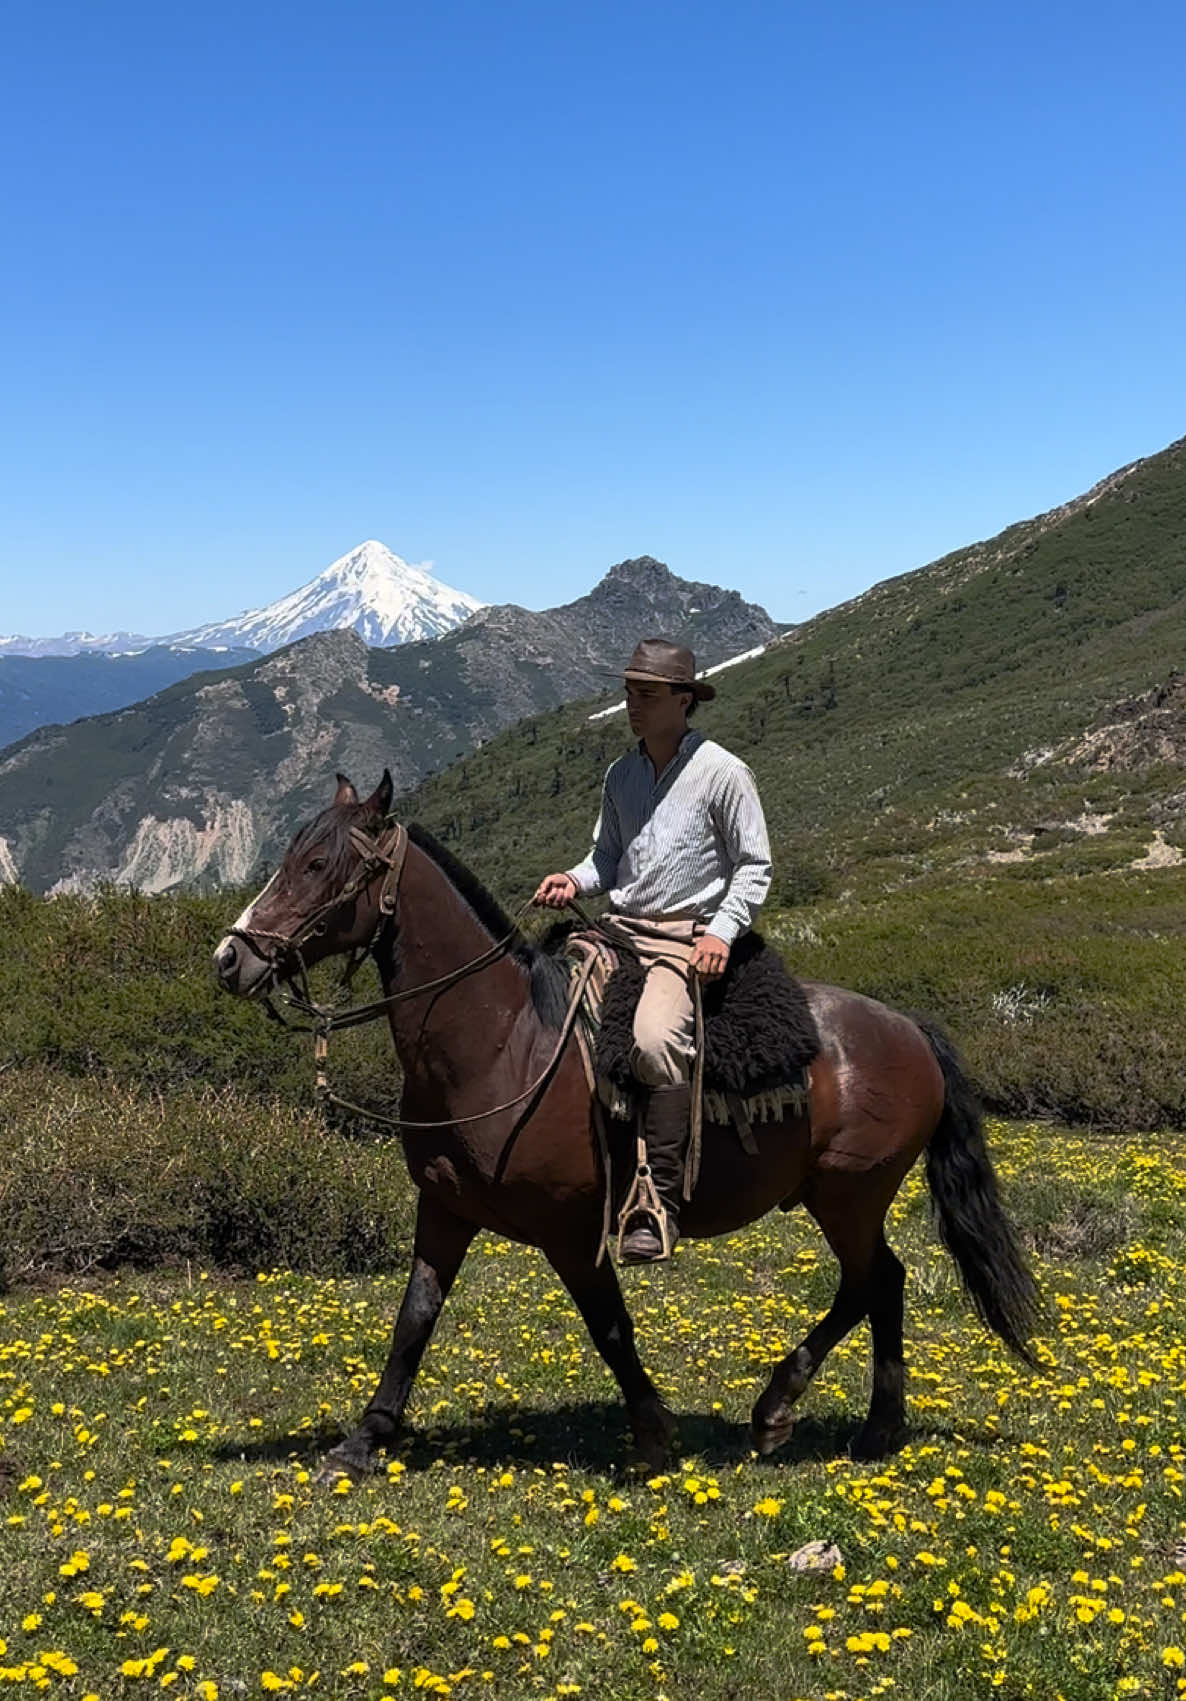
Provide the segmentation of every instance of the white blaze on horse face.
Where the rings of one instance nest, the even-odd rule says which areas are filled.
[[[267,894],[278,878],[280,871],[279,867],[257,895],[248,904],[232,924],[231,930],[221,940],[218,947],[219,953],[228,944],[235,933],[249,932],[251,920],[255,909]]]

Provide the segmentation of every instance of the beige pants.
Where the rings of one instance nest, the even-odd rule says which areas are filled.
[[[634,1043],[630,1064],[637,1079],[649,1088],[688,1083],[695,1047],[695,1024],[687,967],[694,945],[704,931],[704,924],[687,921],[639,921],[631,917],[611,913],[603,918],[606,927],[620,932],[638,952],[647,973],[634,1018]]]

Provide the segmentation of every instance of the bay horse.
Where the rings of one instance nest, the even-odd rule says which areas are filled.
[[[576,1043],[563,1039],[569,969],[518,932],[476,879],[424,830],[391,822],[392,780],[388,772],[364,801],[341,774],[331,805],[296,833],[274,877],[218,944],[214,964],[224,990],[260,999],[330,955],[369,953],[377,967],[394,1044],[404,1073],[399,1127],[408,1168],[419,1193],[412,1264],[385,1370],[355,1430],[328,1453],[320,1475],[361,1477],[396,1435],[418,1367],[452,1283],[479,1228],[540,1248],[565,1286],[624,1395],[637,1461],[649,1469],[662,1469],[676,1424],[637,1355],[631,1319],[603,1241],[604,1173],[586,1076]],[[870,1410],[851,1448],[862,1459],[884,1456],[905,1442],[903,1266],[884,1239],[885,1214],[908,1170],[923,1150],[937,1223],[977,1312],[1013,1352],[1032,1365],[1029,1342],[1038,1314],[1038,1291],[1000,1200],[976,1100],[956,1054],[939,1029],[849,990],[805,981],[822,1046],[809,1071],[809,1112],[793,1121],[754,1125],[757,1156],[745,1153],[733,1129],[705,1127],[698,1184],[680,1219],[686,1239],[731,1233],[780,1205],[804,1204],[840,1262],[839,1285],[829,1312],[774,1369],[752,1412],[752,1442],[765,1456],[791,1433],[794,1407],[831,1349],[866,1316],[872,1334],[873,1382]],[[626,1159],[612,1166],[624,1185],[633,1167]]]

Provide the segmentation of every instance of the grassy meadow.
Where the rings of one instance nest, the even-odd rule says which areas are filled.
[[[1081,848],[1065,844],[976,883],[879,884],[772,907],[767,929],[796,968],[938,1014],[963,1046],[991,1102],[1020,1118],[990,1129],[1009,1206],[1033,1252],[1049,1312],[1036,1373],[1012,1362],[976,1322],[930,1229],[922,1174],[909,1177],[890,1224],[907,1267],[908,1448],[879,1467],[856,1466],[846,1451],[869,1400],[866,1330],[837,1349],[807,1396],[794,1438],[772,1462],[750,1453],[746,1420],[768,1373],[831,1301],[835,1265],[806,1216],[775,1216],[726,1241],[680,1246],[672,1270],[624,1276],[647,1362],[682,1421],[669,1471],[645,1481],[625,1474],[626,1428],[616,1390],[565,1296],[539,1255],[483,1236],[472,1251],[423,1365],[402,1443],[374,1479],[329,1493],[312,1482],[319,1456],[358,1415],[383,1364],[409,1250],[412,1200],[398,1145],[314,1111],[308,1043],[215,991],[207,962],[235,896],[40,898],[0,889],[0,1654],[0,1687],[103,1700],[165,1690],[200,1701],[316,1689],[332,1697],[428,1694],[714,1701],[754,1696],[790,1701],[959,1701],[975,1695],[1086,1701],[1186,1695],[1183,1276],[1186,1269],[1186,974],[1176,869],[1064,866]],[[349,1096],[390,1103],[398,1084],[382,1030],[335,1040],[331,1074]],[[791,1557],[812,1541],[838,1549],[821,1572],[797,1571]]]
[[[1008,1201],[1033,1249],[1050,1313],[1036,1373],[1016,1363],[972,1320],[947,1257],[930,1235],[922,1175],[912,1174],[894,1210],[890,1233],[906,1262],[910,1445],[881,1466],[855,1466],[845,1449],[868,1401],[865,1329],[838,1348],[805,1398],[800,1426],[781,1456],[759,1463],[743,1426],[774,1359],[791,1348],[831,1297],[832,1260],[805,1215],[772,1218],[722,1242],[680,1245],[672,1270],[625,1275],[648,1363],[682,1420],[670,1470],[645,1481],[621,1473],[627,1434],[616,1391],[561,1289],[539,1255],[484,1236],[475,1246],[426,1357],[401,1445],[372,1480],[328,1493],[310,1480],[321,1450],[358,1414],[385,1356],[399,1284],[386,1278],[267,1271],[247,1280],[196,1267],[180,1274],[126,1271],[81,1284],[23,1286],[0,1305],[0,1684],[73,1697],[172,1693],[198,1699],[318,1691],[337,1698],[424,1693],[497,1697],[769,1697],[848,1701],[890,1694],[926,1701],[973,1697],[1170,1697],[1186,1692],[1186,1459],[1181,1418],[1186,1378],[1186,1140],[1112,1138],[997,1123],[990,1131]],[[796,1572],[789,1557],[811,1541],[834,1543],[840,1554],[818,1573]]]

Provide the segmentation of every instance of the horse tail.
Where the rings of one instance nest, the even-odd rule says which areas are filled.
[[[957,1265],[964,1286],[979,1316],[1021,1360],[1032,1366],[1037,1366],[1029,1343],[1042,1312],[1037,1287],[1014,1228],[1001,1203],[996,1176],[984,1138],[980,1106],[956,1048],[938,1025],[916,1015],[913,1019],[927,1040],[943,1074],[945,1093],[944,1110],[926,1151],[926,1168],[934,1215],[942,1238]]]

